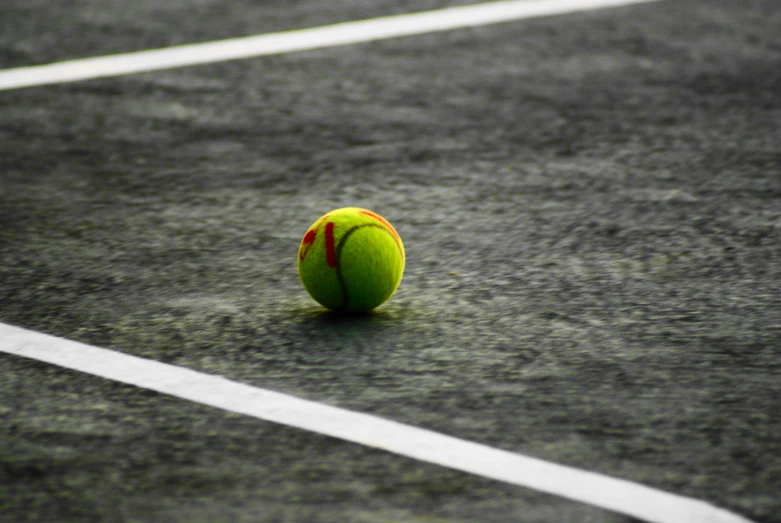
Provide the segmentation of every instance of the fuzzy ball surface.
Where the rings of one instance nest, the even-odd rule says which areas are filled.
[[[364,312],[372,310],[386,301],[396,290],[401,281],[405,263],[405,253],[401,238],[391,224],[381,216],[367,209],[348,207],[331,211],[320,218],[307,230],[300,245],[298,257],[299,276],[308,293],[321,305],[333,311],[346,312]]]

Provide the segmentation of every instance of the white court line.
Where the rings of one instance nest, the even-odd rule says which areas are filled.
[[[625,514],[651,523],[752,523],[747,519],[701,501],[661,491],[642,485],[517,454],[373,416],[337,408],[228,380],[224,378],[141,358],[0,323],[0,351],[53,364],[222,409],[380,449],[419,460],[542,491]]]
[[[0,70],[0,91],[35,86],[116,76],[269,55],[317,49],[490,24],[514,20],[650,2],[658,0],[510,0],[464,6],[343,23],[333,25],[159,49],[66,61],[51,64]]]

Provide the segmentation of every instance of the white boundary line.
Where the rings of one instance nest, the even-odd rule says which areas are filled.
[[[661,491],[646,486],[521,455],[369,415],[337,408],[228,380],[223,378],[72,341],[0,323],[0,351],[56,365],[112,380],[133,385],[210,406],[384,450],[419,460],[534,489],[621,513],[654,523],[751,523],[748,519],[700,501]]]
[[[340,46],[392,38],[505,22],[514,20],[650,2],[659,0],[511,0],[500,1],[350,22],[326,26],[152,50],[67,61],[51,64],[0,70],[0,91],[35,86],[109,77],[254,57]]]

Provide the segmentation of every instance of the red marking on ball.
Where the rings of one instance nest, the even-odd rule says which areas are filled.
[[[334,229],[334,222],[327,222],[325,230],[326,252],[326,259],[329,267],[335,267],[336,265],[335,245],[333,229]]]
[[[368,216],[378,221],[383,224],[386,228],[392,235],[399,246],[401,245],[401,238],[395,230],[393,226],[386,220],[380,216],[370,211],[366,210],[361,210],[360,213],[361,214]],[[403,257],[404,255],[403,250],[400,246],[400,251]]]
[[[302,261],[305,257],[308,251],[311,247],[315,240],[317,231],[316,229],[310,229],[305,235],[302,241],[302,245],[300,254],[300,258]]]

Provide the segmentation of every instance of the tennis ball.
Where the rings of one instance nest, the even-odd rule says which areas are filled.
[[[316,221],[306,232],[299,248],[298,263],[299,276],[304,286],[313,299],[331,311],[364,312],[375,308],[387,300],[396,290],[401,280],[405,264],[405,253],[401,239],[392,225],[379,215],[366,209],[347,207],[329,212]]]

